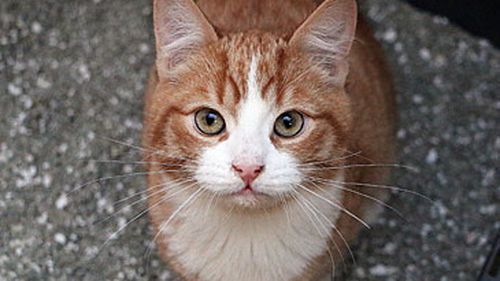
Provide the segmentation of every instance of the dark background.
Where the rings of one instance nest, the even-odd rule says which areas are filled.
[[[450,19],[450,21],[460,26],[466,30],[476,35],[487,38],[496,46],[500,47],[500,0],[405,0],[409,3],[417,7],[430,12],[445,16]]]

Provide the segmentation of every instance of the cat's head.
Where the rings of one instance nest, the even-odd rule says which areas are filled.
[[[356,5],[354,0],[325,1],[293,34],[283,35],[256,31],[220,36],[192,0],[157,0],[154,9],[154,18],[157,52],[156,65],[159,80],[153,102],[154,125],[151,131],[154,147],[165,152],[162,162],[178,164],[167,166],[169,170],[182,170],[182,174],[172,171],[169,176],[178,180],[183,177],[194,182],[193,189],[201,188],[209,193],[219,195],[223,202],[234,205],[259,208],[273,206],[294,196],[304,184],[310,186],[309,177],[320,175],[326,179],[335,177],[338,170],[319,168],[341,163],[346,153],[346,143],[350,126],[350,107],[345,88],[348,66],[346,59],[354,39],[356,20]]]

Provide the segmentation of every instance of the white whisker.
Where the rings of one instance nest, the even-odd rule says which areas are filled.
[[[154,155],[159,154],[163,156],[168,158],[172,158],[178,160],[193,161],[193,159],[184,157],[176,156],[172,155],[165,151],[157,149],[153,147],[143,147],[133,144],[128,143],[118,140],[103,136],[100,136],[101,139],[104,140],[117,144],[121,145],[141,151],[150,153],[146,158],[150,157]]]
[[[345,208],[339,204],[337,203],[335,203],[327,198],[326,198],[311,190],[301,185],[298,185],[298,187],[310,193],[324,201],[344,212],[354,219],[359,222],[364,226],[369,229],[371,229],[371,227],[367,223],[357,216],[350,211]]]
[[[122,226],[116,231],[109,236],[103,244],[98,252],[99,252],[113,239],[128,226],[135,221],[141,217],[147,212],[150,211],[160,205],[174,196],[175,195],[172,195],[167,197],[163,198],[150,207],[145,209],[135,216],[124,225]],[[192,186],[188,186],[183,189],[187,189],[195,185],[195,184],[190,185]],[[178,193],[177,191],[176,194]]]
[[[389,209],[394,212],[400,217],[405,220],[404,216],[402,215],[400,211],[389,205],[383,201],[370,195],[345,187],[340,184],[330,183],[328,183],[328,186],[331,186],[340,190],[341,190],[352,193],[371,200]],[[314,178],[310,178],[313,179],[309,181],[313,182]]]
[[[165,187],[169,185],[170,184],[176,185],[179,184],[185,184],[193,181],[195,180],[189,179],[181,179],[170,182],[158,184],[156,185],[150,186],[147,188],[143,190],[132,194],[128,196],[113,203],[114,205],[118,205],[120,203],[127,201],[132,198],[136,197],[145,193],[149,192],[149,190],[151,190],[155,189],[159,187]],[[156,193],[151,194],[152,195]],[[148,198],[150,196],[149,194]]]
[[[161,223],[159,229],[157,233],[153,238],[153,244],[154,244],[156,240],[162,233],[173,219],[186,207],[192,202],[194,202],[199,194],[200,194],[206,189],[200,188],[199,188],[189,196],[176,210],[172,213],[168,219]],[[151,247],[148,247],[147,253],[149,257],[151,253]]]
[[[167,187],[167,183],[161,184],[163,185],[159,185],[156,187],[162,186],[168,188],[164,188],[157,190],[150,194],[120,208],[111,215],[102,220],[101,220],[97,223],[101,223],[105,222],[119,214],[122,211],[126,209],[134,206],[142,202],[147,200],[153,196],[160,193],[165,192],[166,192],[187,183],[191,182],[195,182],[191,180],[192,181],[186,181],[181,184],[174,185],[170,186]],[[168,195],[167,199],[171,198],[177,194],[189,188],[190,187],[185,187],[180,190]],[[148,191],[147,189],[146,192]]]
[[[316,171],[335,170],[339,170],[355,168],[397,168],[406,169],[413,172],[417,173],[418,169],[414,167],[405,165],[395,164],[350,164],[346,165],[340,166],[325,167],[303,168],[300,170],[309,171]]]
[[[294,196],[296,201],[301,207],[304,212],[309,218],[311,222],[315,227],[319,235],[321,236],[321,233],[319,229],[314,222],[311,217],[306,214],[311,213],[316,219],[316,221],[320,223],[320,224],[323,228],[328,238],[329,236],[329,240],[331,240],[331,237],[330,232],[317,216],[317,215],[314,211],[310,209],[306,203],[307,202],[302,202],[301,203],[300,198]],[[345,267],[345,263],[338,246],[335,241],[332,240],[338,252],[342,259],[342,261]],[[329,254],[331,260],[332,266],[333,268],[334,262],[333,256],[329,248],[327,246],[327,250]],[[295,194],[305,199],[305,197],[295,190],[293,190]],[[309,211],[308,213],[306,210],[303,206],[305,206]],[[304,203],[304,205],[301,204]]]
[[[162,170],[164,171],[143,172],[139,172],[124,174],[117,175],[113,176],[103,177],[89,181],[83,184],[76,187],[70,191],[65,194],[68,196],[77,191],[87,186],[104,181],[120,179],[138,176],[151,175],[159,174],[176,173],[180,173],[184,171],[170,170]]]
[[[343,235],[333,222],[324,214],[309,200],[302,195],[301,195],[306,203],[309,203],[312,208],[329,223],[330,227],[337,233],[347,248],[352,260],[353,260],[354,264],[356,264],[356,260],[352,251],[347,241]],[[332,241],[337,249],[341,258],[343,259],[342,252],[341,252],[339,247],[333,239],[332,240]]]
[[[158,165],[164,167],[179,167],[183,168],[186,167],[193,168],[197,167],[193,165],[179,164],[172,164],[160,162],[144,161],[134,161],[114,160],[99,159],[95,160],[88,160],[89,162],[100,163],[118,164],[135,165]]]
[[[325,164],[338,161],[345,160],[357,156],[361,154],[361,151],[357,151],[359,152],[352,153],[344,156],[331,159],[327,160],[318,161],[306,162],[303,164],[298,164],[297,166],[300,168]]]
[[[429,197],[421,193],[412,190],[399,187],[395,186],[387,185],[374,184],[355,182],[345,182],[334,180],[318,178],[314,179],[316,180],[325,183],[332,183],[347,185],[351,185],[367,187],[374,188],[386,189],[398,192],[406,193],[414,195],[426,200],[432,203],[433,205],[436,202]]]

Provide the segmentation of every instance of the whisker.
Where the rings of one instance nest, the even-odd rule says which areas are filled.
[[[70,191],[65,194],[68,196],[77,191],[87,186],[104,181],[120,179],[138,176],[151,175],[157,174],[178,173],[183,172],[181,171],[169,170],[167,171],[163,171],[143,172],[139,172],[124,174],[117,175],[113,176],[103,177],[89,181],[83,184],[76,187]]]
[[[117,216],[121,211],[134,206],[140,203],[145,201],[151,197],[157,194],[164,192],[166,192],[175,188],[181,186],[181,184],[173,186],[170,186],[167,188],[157,190],[154,192],[143,198],[141,198],[137,200],[132,203],[122,207],[117,211],[113,214],[106,218],[97,222],[96,224],[105,222],[110,219]],[[166,196],[167,200],[173,197],[181,192],[190,188],[195,184],[193,183],[189,186],[185,186],[179,190],[173,193]]]
[[[357,152],[353,153],[340,157],[332,159],[325,160],[319,161],[306,162],[303,164],[296,165],[300,168],[303,167],[305,167],[314,166],[328,163],[337,161],[344,160],[354,157],[359,156],[357,155],[361,154],[361,150]]]
[[[192,168],[196,167],[194,165],[176,164],[172,164],[160,162],[144,161],[133,161],[113,160],[99,159],[97,160],[88,160],[89,162],[100,163],[118,164],[131,165],[149,165],[149,164],[153,165],[157,165],[165,167],[188,167]]]
[[[189,202],[194,202],[200,193],[201,193],[206,189],[200,188],[199,188],[194,192],[176,209],[170,216],[166,221],[162,222],[159,229],[157,233],[153,238],[152,242],[155,243],[156,240],[166,228],[171,221],[187,206],[191,203]],[[152,248],[148,246],[147,254],[148,252],[148,256],[151,254]]]
[[[437,204],[434,200],[427,196],[421,193],[408,189],[395,186],[388,185],[374,184],[365,183],[357,182],[344,182],[335,180],[319,178],[314,179],[317,180],[321,182],[331,182],[339,184],[350,185],[354,185],[373,188],[387,189],[390,190],[414,195],[423,199],[424,199],[433,204]]]
[[[97,252],[101,252],[104,247],[121,232],[128,226],[144,215],[146,212],[150,211],[163,203],[173,197],[169,196],[161,199],[150,207],[145,208],[145,209],[135,216],[124,225],[122,226],[116,231],[109,236],[100,248],[101,249]],[[192,186],[189,186],[189,187],[185,187],[186,189],[190,187]],[[194,186],[195,184],[191,185]]]
[[[367,228],[367,229],[371,229],[371,227],[367,223],[347,209],[340,205],[332,201],[305,187],[301,185],[297,185],[297,186],[306,191],[310,193],[333,206],[344,212]]]
[[[99,139],[111,142],[117,144],[125,146],[129,148],[133,148],[140,151],[145,152],[153,152],[157,151],[154,149],[150,149],[146,148],[133,144],[125,142],[108,137],[100,135],[101,136],[98,136]]]
[[[134,206],[148,199],[152,196],[153,196],[162,192],[165,192],[172,189],[176,187],[179,187],[181,185],[176,185],[178,186],[173,186],[166,189],[162,189],[158,190],[144,198],[141,198],[132,203],[122,207],[115,212],[111,215],[103,219],[96,222],[95,224],[98,224],[103,223],[118,215],[119,213],[127,208],[133,207]],[[171,194],[167,196],[167,199],[173,198],[174,196],[183,191],[188,189],[193,186],[186,186],[188,187],[183,187],[182,189]]]
[[[332,183],[327,183],[330,185],[335,188],[348,192],[352,193],[371,200],[387,208],[396,213],[399,217],[405,221],[408,221],[404,217],[400,211],[381,200],[377,198],[367,194],[348,188],[341,186],[343,185]]]
[[[356,266],[357,263],[354,254],[343,234],[341,232],[331,220],[323,213],[309,200],[303,195],[299,194],[304,200],[304,203],[309,204],[311,208],[317,212],[321,217],[323,217],[333,230],[337,233],[347,249],[351,258],[351,259]],[[341,251],[340,248],[333,238],[332,236],[330,239],[333,243],[342,260],[344,268],[346,267],[344,259]]]
[[[300,170],[309,171],[314,171],[333,170],[340,170],[354,168],[399,168],[408,170],[415,173],[417,173],[420,171],[415,167],[398,164],[348,164],[350,165],[338,166],[326,167],[308,168],[304,168]]]
[[[132,194],[122,199],[118,200],[113,203],[113,205],[117,205],[130,199],[148,192],[151,189],[155,189],[159,187],[165,186],[169,184],[176,184],[180,182],[182,183],[186,183],[190,181],[189,179],[187,180],[183,179],[179,179],[171,182],[163,183],[151,186],[140,191]]]
[[[210,195],[209,203],[208,201],[207,207],[205,211],[205,216],[208,216],[209,214],[210,209],[211,211],[211,207],[214,202],[212,201],[214,201],[216,196],[217,196],[217,193],[213,192],[211,196]]]
[[[156,154],[160,154],[168,158],[173,158],[179,160],[193,161],[194,159],[184,157],[174,156],[165,151],[156,149],[157,148],[151,147],[143,147],[118,140],[109,137],[103,136],[99,136],[100,139],[108,141],[117,144],[121,145],[138,150],[143,152],[147,152],[151,153],[147,156],[150,157]]]
[[[329,232],[326,226],[325,226],[317,216],[317,214],[309,207],[308,206],[306,202],[304,200],[304,205],[309,211],[316,219],[324,229],[325,233],[333,243],[341,258],[343,263],[344,268],[345,266],[345,262],[340,250],[339,246],[337,244],[331,237],[330,230]],[[298,197],[295,197],[295,199],[299,205],[303,210],[305,214],[309,213],[302,207],[302,203]],[[329,249],[327,249],[331,259],[332,264],[334,264],[333,257]],[[304,199],[305,199],[305,197],[301,195],[298,191],[294,190],[293,191],[293,192]],[[318,227],[317,226],[315,227],[319,235],[321,236],[321,232],[320,232]],[[313,221],[309,215],[310,221],[314,224],[312,225],[316,225]]]
[[[374,163],[376,162],[372,159],[363,155],[361,150],[359,150],[359,154],[356,156],[359,157],[361,159],[368,161],[370,163]],[[335,149],[343,152],[352,153],[355,153],[346,148],[337,148]]]
[[[165,183],[150,187],[149,189],[152,189],[160,187],[165,187],[155,191],[154,192],[127,205],[120,208],[115,214],[116,214],[122,210],[131,207],[152,197],[153,196],[162,192],[166,192],[177,187],[181,186],[185,184],[190,184],[196,182],[193,180],[186,180],[175,184],[169,185],[171,183]],[[149,191],[147,188],[145,191],[141,191],[140,194],[141,194],[145,193]]]
[[[312,218],[311,215],[306,209],[303,204],[303,202],[294,194],[300,194],[295,190],[291,190],[295,193],[290,195],[295,199],[295,200],[299,206],[303,210],[304,214],[308,217],[313,226],[316,230],[321,237],[321,232],[316,223]]]
[[[336,231],[338,231],[338,229],[336,227],[327,216],[322,213],[314,204],[303,195],[296,191],[297,195],[301,197],[306,205],[309,205],[311,209],[321,216],[327,223],[328,221],[329,226]],[[346,247],[349,248],[347,241],[346,241],[343,239],[344,241]],[[341,251],[338,249],[340,249],[337,244],[336,246],[339,251],[339,255],[341,255]],[[343,236],[341,233],[337,233],[342,237],[343,238]],[[354,256],[352,254],[353,258],[353,262],[354,260]],[[330,231],[327,232],[330,234]]]

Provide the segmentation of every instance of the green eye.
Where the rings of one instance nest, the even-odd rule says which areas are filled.
[[[212,109],[206,108],[198,111],[195,115],[195,123],[198,130],[207,135],[213,136],[221,133],[225,128],[225,124],[224,120],[220,114],[216,111]]]
[[[274,132],[278,135],[282,137],[287,138],[293,137],[300,133],[304,125],[304,119],[302,114],[296,111],[289,111],[280,115],[275,122],[274,128]]]

